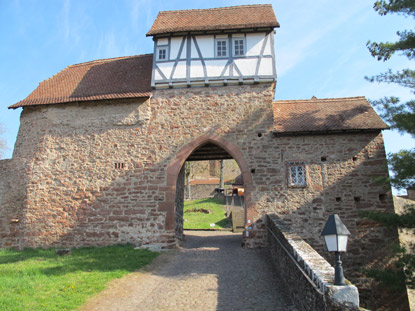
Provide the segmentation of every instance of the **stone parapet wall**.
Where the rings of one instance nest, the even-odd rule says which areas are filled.
[[[284,281],[294,303],[299,310],[307,310],[311,311],[318,310],[324,311],[325,310],[359,310],[359,294],[357,288],[349,282],[349,284],[344,286],[337,286],[333,285],[334,273],[334,268],[308,244],[297,235],[293,233],[285,223],[277,215],[268,215],[267,219],[268,241],[274,265],[280,276]]]

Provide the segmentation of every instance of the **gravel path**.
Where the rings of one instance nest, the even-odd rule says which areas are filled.
[[[156,259],[146,270],[130,274],[126,277],[112,282],[106,290],[89,301],[80,310],[123,310],[144,310],[148,311],[157,310],[216,310],[220,311],[237,310],[296,310],[288,296],[284,291],[284,287],[273,270],[268,253],[264,250],[253,250],[241,248],[241,235],[225,232],[186,231],[186,243],[183,249],[165,252]]]

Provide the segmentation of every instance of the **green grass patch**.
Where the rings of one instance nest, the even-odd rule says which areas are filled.
[[[5,250],[0,249],[0,310],[4,311],[15,310],[74,310],[83,304],[87,298],[103,290],[108,282],[113,279],[119,278],[128,273],[136,270],[151,262],[159,254],[145,250],[134,250],[133,246],[127,245],[119,245],[106,247],[73,249],[70,255],[61,256],[55,255],[54,250],[32,249],[27,249],[23,251]]]
[[[184,204],[184,211],[183,215],[184,219],[184,229],[219,229],[230,228],[230,222],[226,215],[226,209],[224,204],[220,199],[210,198],[205,198],[207,199],[202,199],[190,201],[186,201]],[[201,212],[203,210],[211,212],[209,213],[205,213]],[[213,223],[216,225],[213,227],[209,226]],[[187,211],[193,211],[191,212],[185,212]]]

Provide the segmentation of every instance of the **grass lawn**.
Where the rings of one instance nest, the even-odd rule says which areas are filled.
[[[73,249],[72,254],[63,256],[55,255],[54,250],[30,249],[19,251],[0,249],[0,310],[4,311],[13,310],[74,310],[84,303],[86,299],[104,289],[107,283],[114,278],[119,278],[128,273],[136,270],[151,262],[159,254],[145,250],[136,250],[130,245],[88,248]]]
[[[190,201],[185,201],[184,206],[184,229],[221,229],[230,227],[230,222],[226,216],[226,209],[224,204],[219,200],[212,198],[205,198],[207,199],[202,199]],[[199,210],[202,209],[211,211],[209,214],[200,212],[185,212],[191,210]],[[216,225],[213,227],[209,226],[213,223]]]

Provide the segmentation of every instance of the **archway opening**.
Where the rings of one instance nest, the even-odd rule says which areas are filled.
[[[208,141],[195,148],[185,160],[180,170],[176,184],[175,218],[176,222],[176,237],[179,242],[183,240],[184,236],[184,230],[227,230],[235,232],[243,232],[246,221],[245,198],[245,188],[242,170],[238,164],[236,159],[225,149],[212,141]]]

